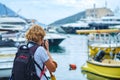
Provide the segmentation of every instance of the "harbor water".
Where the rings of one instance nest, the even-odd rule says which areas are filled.
[[[86,62],[86,61],[88,58],[88,47],[87,43],[88,39],[87,35],[67,35],[67,37],[59,46],[55,46],[50,48],[50,51],[53,57],[57,62],[58,63],[58,67],[55,73],[54,73],[56,77],[57,80],[116,80],[114,79],[110,79],[100,76],[90,73],[86,73],[81,71],[81,66],[83,66]],[[75,64],[77,68],[75,69],[77,70],[70,70],[70,69],[69,65],[71,64]]]
[[[56,76],[56,80],[110,80],[110,79],[99,77],[100,76],[96,77],[95,75],[88,75],[84,74],[81,70],[81,66],[85,64],[88,57],[87,58],[88,53],[87,55],[88,50],[87,45],[87,36],[85,35],[71,35],[61,34],[67,36],[67,38],[63,41],[61,42],[59,46],[54,46],[50,47],[50,51],[53,58],[58,64],[58,67],[55,73],[53,74]],[[70,66],[68,65],[73,64],[77,65],[76,66],[76,69],[74,70],[70,70]],[[7,79],[0,79],[1,80],[9,80]],[[48,74],[47,74],[48,76],[50,75]]]
[[[85,76],[81,73],[81,69],[80,67],[86,62],[87,58],[87,37],[84,35],[68,35],[68,37],[58,46],[59,47],[55,49],[55,47],[51,49],[50,50],[53,57],[57,62],[58,63],[58,67],[55,73],[56,78],[58,79],[56,80],[87,80]],[[77,70],[70,70],[69,67],[70,69],[69,65],[71,64],[75,64],[77,68],[75,69]]]

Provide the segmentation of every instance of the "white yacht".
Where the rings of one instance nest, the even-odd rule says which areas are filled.
[[[76,30],[82,30],[89,29],[88,23],[84,22],[80,20],[81,21],[79,21],[75,23],[70,23],[62,25],[61,27],[65,32],[66,33],[71,33],[75,34],[76,32]]]
[[[100,20],[94,21],[90,23],[89,24],[90,27],[95,27],[97,29],[107,29],[114,26],[119,25],[120,25],[120,17],[118,16],[104,16],[106,17],[102,17]]]
[[[65,38],[66,40],[66,36],[55,33],[47,33],[45,37],[45,39],[47,39],[49,43],[50,46],[58,46]]]
[[[25,27],[27,23],[26,22],[25,20],[21,18],[16,16],[12,17],[8,16],[1,16],[0,19],[0,30],[3,31],[10,31],[19,30],[23,30],[27,27]]]
[[[0,50],[0,78],[5,77],[9,77],[11,73],[13,64],[14,56],[15,58],[15,53],[17,52],[17,48],[13,47],[1,47]]]

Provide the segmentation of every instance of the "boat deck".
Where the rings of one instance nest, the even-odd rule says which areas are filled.
[[[89,63],[101,66],[112,67],[120,67],[120,61],[116,61],[111,59],[105,59],[101,62],[95,61],[96,60],[86,61]]]
[[[117,64],[118,65],[119,64],[120,66],[120,61],[116,61],[111,59],[105,59],[101,62],[103,63],[116,65]]]

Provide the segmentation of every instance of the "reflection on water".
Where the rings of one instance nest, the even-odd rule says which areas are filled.
[[[64,53],[65,52],[65,48],[61,46],[50,46],[50,49],[49,49],[51,53],[58,53],[56,54],[60,53]]]
[[[85,77],[89,80],[118,80],[116,79],[107,78],[102,76],[101,76],[88,72],[83,71],[82,74],[83,72],[84,76],[87,76]]]

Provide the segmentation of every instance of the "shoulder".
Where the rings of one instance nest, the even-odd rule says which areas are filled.
[[[41,62],[44,62],[48,60],[49,58],[47,53],[45,49],[43,48],[45,47],[39,46],[36,51],[34,56],[36,61],[36,59],[41,60],[43,61]]]
[[[46,51],[44,47],[40,46],[37,48],[37,52],[38,50],[41,51]]]
[[[44,47],[40,46],[36,49],[36,52],[34,53],[39,54],[39,53],[42,54],[46,54],[47,53]]]

